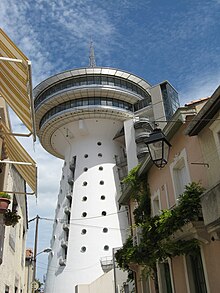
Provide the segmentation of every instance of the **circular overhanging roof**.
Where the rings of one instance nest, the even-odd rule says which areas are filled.
[[[47,88],[54,84],[66,79],[79,76],[88,75],[100,74],[119,77],[126,79],[134,83],[135,83],[147,91],[151,86],[148,82],[141,78],[135,75],[128,72],[117,69],[102,67],[95,67],[93,68],[81,68],[62,72],[50,77],[43,81],[34,88],[34,96],[36,97],[43,91]]]
[[[53,155],[57,157],[62,159],[64,158],[62,154],[58,153],[51,143],[51,139],[54,132],[68,123],[82,119],[110,119],[119,121],[123,121],[133,117],[133,113],[129,111],[123,109],[110,107],[94,106],[86,107],[73,111],[73,109],[63,111],[53,116],[44,123],[38,133],[39,138],[41,143],[46,150]]]

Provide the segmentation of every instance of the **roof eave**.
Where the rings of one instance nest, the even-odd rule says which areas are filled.
[[[189,135],[190,136],[194,136],[198,134],[210,121],[217,113],[219,111],[220,107],[220,85],[215,91],[211,97],[207,102],[196,116],[196,117],[193,118],[191,122],[188,126],[185,132],[185,134]]]

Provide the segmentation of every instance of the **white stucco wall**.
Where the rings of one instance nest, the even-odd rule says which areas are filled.
[[[122,241],[126,231],[127,225],[127,214],[123,207],[119,212],[118,200],[120,193],[120,183],[118,177],[117,169],[115,165],[115,156],[120,154],[121,150],[119,144],[113,140],[115,135],[123,126],[122,122],[108,119],[87,119],[85,120],[72,122],[65,126],[71,136],[65,137],[64,134],[66,133],[64,129],[59,130],[54,133],[52,140],[58,150],[63,151],[65,155],[65,162],[62,177],[60,184],[60,191],[56,213],[57,220],[54,225],[54,232],[52,244],[53,253],[50,257],[47,275],[46,286],[46,293],[74,292],[75,285],[80,284],[87,284],[91,283],[102,275],[103,271],[100,264],[100,258],[112,255],[112,248],[122,246]],[[69,202],[66,196],[70,191],[70,187],[68,183],[68,175],[70,175],[69,163],[75,155],[76,157],[76,165],[72,199],[67,257],[66,262],[66,266],[59,266],[59,259],[63,257],[64,252],[61,246],[61,241],[66,238],[63,229],[63,223],[67,221],[64,209],[69,206]],[[86,246],[86,251],[82,253],[81,248]],[[103,234],[103,228],[107,228],[108,232]],[[87,213],[87,217],[82,217],[83,212]],[[82,234],[82,229],[86,229],[86,234]],[[87,196],[87,200],[83,201],[83,196]],[[106,216],[101,215],[104,210],[106,212]],[[103,185],[99,184],[101,180],[105,183]],[[108,250],[104,250],[104,246],[108,246]],[[100,199],[103,194],[105,199]],[[104,170],[99,170],[100,166]],[[88,182],[85,187],[84,182]],[[101,145],[96,144],[100,141]],[[85,166],[88,170],[84,171]],[[84,158],[87,153],[88,157]],[[98,154],[102,154],[101,158]]]

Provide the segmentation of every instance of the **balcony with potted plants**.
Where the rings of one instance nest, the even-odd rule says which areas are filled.
[[[8,209],[8,207],[11,201],[11,197],[8,193],[2,192],[0,192],[0,214],[2,215],[3,225],[10,226],[14,227],[19,221],[20,217],[21,218],[18,214],[17,210],[13,210]]]

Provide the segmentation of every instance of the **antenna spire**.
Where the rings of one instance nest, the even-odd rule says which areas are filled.
[[[90,48],[89,63],[89,67],[91,68],[96,67],[95,57],[94,50],[93,42],[91,40],[90,42]]]

